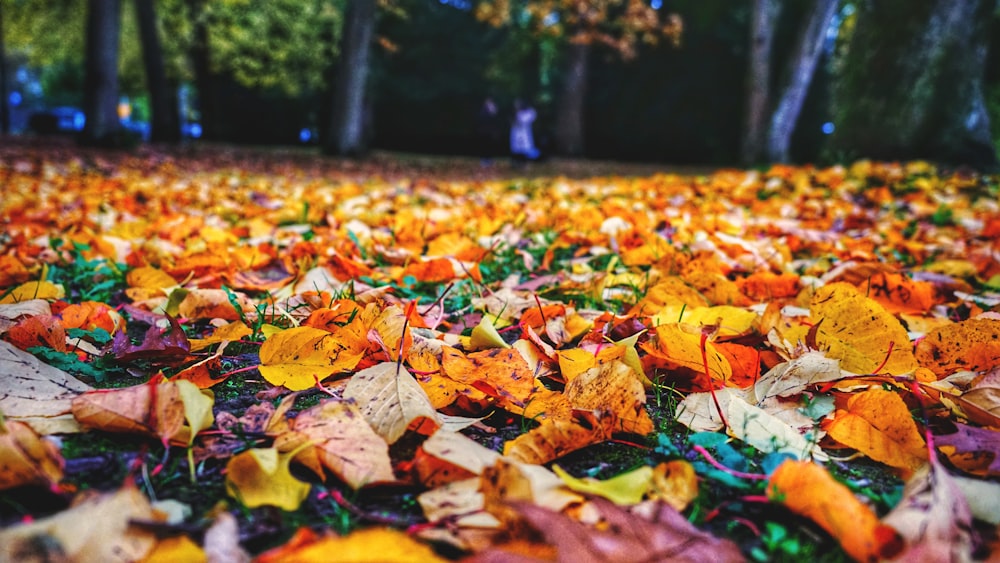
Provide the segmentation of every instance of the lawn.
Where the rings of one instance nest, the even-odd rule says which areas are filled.
[[[827,561],[996,557],[1000,499],[1000,177],[919,162],[714,169],[560,160],[528,164],[380,153],[360,161],[324,158],[306,149],[251,149],[209,145],[106,154],[58,144],[7,143],[0,150],[0,561],[61,554],[75,560],[218,560],[216,553],[257,559],[383,561],[692,560]]]

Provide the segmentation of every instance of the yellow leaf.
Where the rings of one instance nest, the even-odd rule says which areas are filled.
[[[881,389],[871,389],[852,396],[847,403],[847,410],[837,410],[832,420],[824,426],[829,436],[840,443],[858,450],[873,459],[909,473],[925,464],[928,458],[927,447],[905,403],[897,393]]]
[[[605,498],[619,505],[634,505],[641,501],[651,489],[654,471],[651,466],[644,466],[618,475],[606,480],[599,480],[591,478],[577,478],[570,475],[557,465],[553,465],[552,470],[565,482],[567,487],[576,492],[591,494]]]
[[[654,340],[641,346],[649,355],[670,365],[687,368],[701,375],[705,372],[705,360],[707,360],[708,371],[713,380],[726,382],[732,377],[732,369],[727,359],[717,351],[712,343],[707,341],[702,342],[702,335],[686,331],[677,323],[656,326]],[[705,349],[705,357],[703,360],[702,351],[703,344]]]
[[[184,414],[190,433],[188,445],[192,443],[196,435],[201,431],[211,426],[214,421],[213,409],[214,403],[214,396],[211,391],[199,389],[194,383],[184,380],[175,381],[182,402],[184,406]]]
[[[659,320],[664,323],[679,322],[700,327],[718,325],[718,337],[732,337],[745,334],[751,330],[758,318],[757,314],[752,311],[743,308],[725,305],[710,307],[686,307],[684,311],[668,318],[659,319],[659,315],[654,316],[654,325]]]
[[[291,328],[274,334],[263,343],[260,350],[260,362],[259,371],[266,380],[274,385],[282,385],[293,391],[308,389],[332,374],[350,370],[358,364],[367,346],[367,341],[353,338],[340,338],[334,333],[312,327],[305,326]]]
[[[472,330],[469,350],[479,350],[493,348],[510,348],[510,345],[506,343],[496,329],[493,323],[484,315],[479,324]]]
[[[207,557],[204,551],[194,542],[186,536],[180,535],[181,536],[168,537],[161,540],[157,543],[153,550],[146,558],[142,560],[142,563],[171,563],[181,561],[193,563],[200,563],[207,562]]]
[[[280,559],[300,563],[325,563],[332,560],[342,563],[434,563],[447,561],[437,555],[429,545],[419,542],[411,537],[405,532],[389,528],[368,528],[355,531],[345,536],[327,535],[305,545],[283,550]]]
[[[228,494],[250,508],[262,506],[274,506],[287,511],[296,511],[310,491],[310,485],[293,477],[289,470],[289,462],[294,453],[282,454],[275,448],[246,450],[232,457],[227,464],[225,486]]]
[[[880,304],[859,292],[854,286],[844,282],[837,282],[818,288],[811,300],[810,311],[814,323],[819,325],[816,336],[817,344],[829,357],[841,360],[841,368],[857,374],[869,374],[879,369],[884,373],[899,375],[912,373],[917,367],[906,328]]]
[[[698,478],[693,466],[685,460],[673,460],[656,465],[654,471],[650,493],[651,497],[665,502],[678,511],[683,511],[699,494]]]
[[[582,373],[567,384],[564,393],[573,408],[589,410],[602,409],[615,415],[621,425],[615,430],[645,435],[653,431],[653,424],[645,408],[646,396],[644,386],[633,369],[621,361],[613,360],[598,367],[594,367]]]
[[[0,299],[0,304],[8,304],[17,303],[33,299],[41,299],[51,301],[61,299],[66,295],[63,286],[46,281],[28,281],[14,288]]]

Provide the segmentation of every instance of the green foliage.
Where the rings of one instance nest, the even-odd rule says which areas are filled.
[[[126,288],[124,265],[101,259],[87,259],[83,253],[91,251],[90,246],[74,242],[67,251],[70,260],[53,264],[48,271],[48,281],[63,285],[70,293],[69,297],[73,302],[84,301],[93,301],[109,303]],[[64,246],[61,240],[52,240],[52,248],[58,250]]]

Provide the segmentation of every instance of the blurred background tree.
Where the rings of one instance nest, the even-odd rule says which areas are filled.
[[[485,96],[493,96],[507,114],[516,96],[532,100],[539,113],[535,134],[543,148],[594,158],[701,164],[749,163],[782,160],[818,162],[862,156],[889,158],[917,157],[990,163],[1000,126],[1000,20],[997,0],[920,0],[915,2],[860,0],[566,0],[397,0],[360,4],[361,0],[119,0],[118,97],[123,126],[172,142],[179,126],[187,137],[238,143],[324,143],[326,153],[356,154],[370,147],[400,151],[472,154],[476,110]],[[88,0],[0,0],[12,130],[24,131],[28,114],[83,107]],[[367,59],[349,59],[348,45],[364,46]],[[361,19],[347,19],[350,6],[363,7]],[[962,131],[967,117],[974,115],[978,129]]]

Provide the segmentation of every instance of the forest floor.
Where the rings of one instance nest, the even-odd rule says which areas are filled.
[[[997,511],[975,506],[974,497],[999,493],[996,433],[1000,319],[998,177],[942,171],[927,163],[863,163],[833,168],[780,166],[745,170],[557,159],[531,164],[378,152],[360,161],[320,157],[315,149],[202,145],[109,154],[46,141],[6,139],[1,143],[0,328],[0,365],[0,414],[0,561],[17,547],[53,556],[83,522],[109,530],[102,544],[162,558],[239,548],[263,561],[355,548],[335,541],[356,539],[370,560],[464,559],[481,561],[570,559],[624,561],[686,556],[704,560],[825,561],[926,555],[945,548],[976,559],[996,552]],[[129,516],[87,511],[86,494],[121,495],[138,490]],[[58,392],[22,377],[33,357],[59,370],[31,369],[61,382]],[[391,553],[380,546],[411,541],[434,552]],[[144,507],[150,503],[176,511],[170,520]],[[925,335],[950,346],[928,350]],[[370,539],[361,530],[398,534]],[[28,522],[47,525],[44,539]]]

